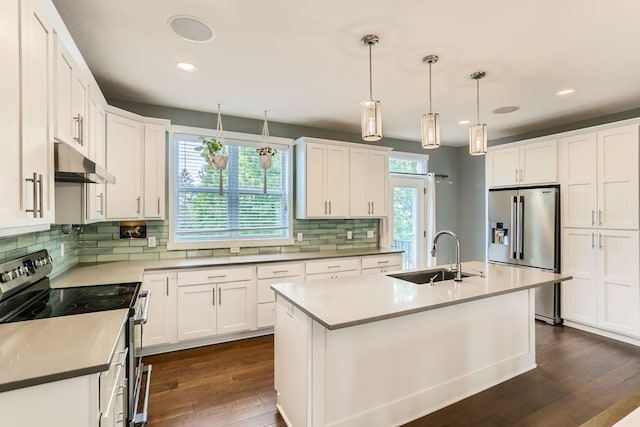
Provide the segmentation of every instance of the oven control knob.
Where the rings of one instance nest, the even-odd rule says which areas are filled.
[[[27,266],[23,266],[22,268],[21,266],[21,270],[23,274],[28,276],[30,271],[29,270]]]
[[[13,270],[13,273],[14,277],[18,278],[18,277],[22,276],[22,273],[21,268],[17,268]]]
[[[3,283],[6,283],[14,279],[13,274],[11,271],[7,271],[9,272],[5,272],[0,275],[0,278]]]

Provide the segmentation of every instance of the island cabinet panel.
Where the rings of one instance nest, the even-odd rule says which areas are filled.
[[[276,301],[275,357],[275,386],[277,393],[277,408],[291,426],[380,426],[401,425],[529,370],[535,368],[534,290],[523,290],[493,297],[337,329],[329,330],[277,294]]]
[[[488,187],[516,186],[556,183],[558,179],[557,164],[557,141],[555,140],[523,142],[508,144],[490,148],[486,158],[486,174]]]

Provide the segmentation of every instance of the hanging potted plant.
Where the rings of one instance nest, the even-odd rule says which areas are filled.
[[[223,184],[222,171],[226,169],[228,158],[223,145],[216,138],[212,137],[208,138],[204,137],[200,137],[202,144],[201,146],[195,147],[195,150],[201,152],[201,156],[206,160],[211,169],[218,169],[219,173],[219,193],[223,195]]]
[[[269,146],[262,146],[256,149],[259,156],[259,162],[261,167],[264,171],[264,185],[263,190],[264,194],[267,194],[267,171],[272,165],[272,158],[277,152],[273,147]]]

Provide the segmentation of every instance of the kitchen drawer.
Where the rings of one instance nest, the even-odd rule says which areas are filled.
[[[221,268],[202,270],[178,272],[178,286],[205,284],[234,282],[252,280],[254,277],[255,267],[242,267],[240,268]]]
[[[274,291],[269,287],[274,284],[293,282],[299,282],[305,280],[305,276],[302,274],[299,275],[290,277],[285,277],[266,279],[261,279],[257,281],[257,302],[262,303],[275,301],[274,295]]]
[[[346,271],[332,272],[322,273],[307,275],[306,278],[307,281],[321,279],[334,279],[344,277],[360,276],[360,270],[349,270],[351,271]]]
[[[350,271],[357,271],[359,275],[360,267],[360,258],[333,258],[335,259],[330,259],[318,261],[311,261],[306,263],[306,274],[317,274]]]
[[[273,326],[275,322],[275,302],[270,302],[268,303],[264,303],[258,304],[257,313],[257,327],[261,328]]]
[[[273,264],[257,265],[257,279],[269,279],[277,277],[284,277],[299,276],[304,275],[304,263],[291,263],[287,264]]]
[[[100,414],[105,417],[109,416],[118,391],[119,379],[126,362],[128,354],[128,349],[126,345],[126,340],[125,328],[124,325],[120,332],[116,347],[111,359],[111,363],[109,369],[101,373],[99,377],[99,394]]]
[[[368,256],[362,257],[362,269],[396,267],[400,267],[402,262],[402,254],[390,254],[388,255],[372,256]]]

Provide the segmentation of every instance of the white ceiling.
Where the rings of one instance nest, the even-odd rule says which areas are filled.
[[[481,122],[488,124],[490,140],[497,138],[640,107],[640,56],[637,43],[640,38],[640,0],[543,0],[537,1],[487,0],[481,2],[430,0],[108,0],[53,0],[106,96],[118,99],[211,112],[221,103],[223,114],[261,119],[266,108],[270,120],[359,133],[359,102],[368,98],[368,49],[359,43],[363,34],[378,34],[381,43],[373,47],[373,96],[382,102],[384,136],[419,141],[419,116],[427,110],[427,67],[421,59],[431,53],[441,57],[433,67],[433,110],[441,115],[443,142],[448,145],[466,145],[468,125],[458,125],[458,120],[475,119],[476,83],[468,77],[473,71],[484,70],[488,76],[480,81]],[[171,31],[167,22],[173,15],[191,15],[211,25],[217,37],[209,43],[187,42]],[[190,62],[198,66],[198,72],[188,74],[175,68],[177,62]],[[496,115],[492,110],[507,106],[520,106],[517,112]],[[569,97],[555,97],[555,92],[568,86],[578,91]]]

